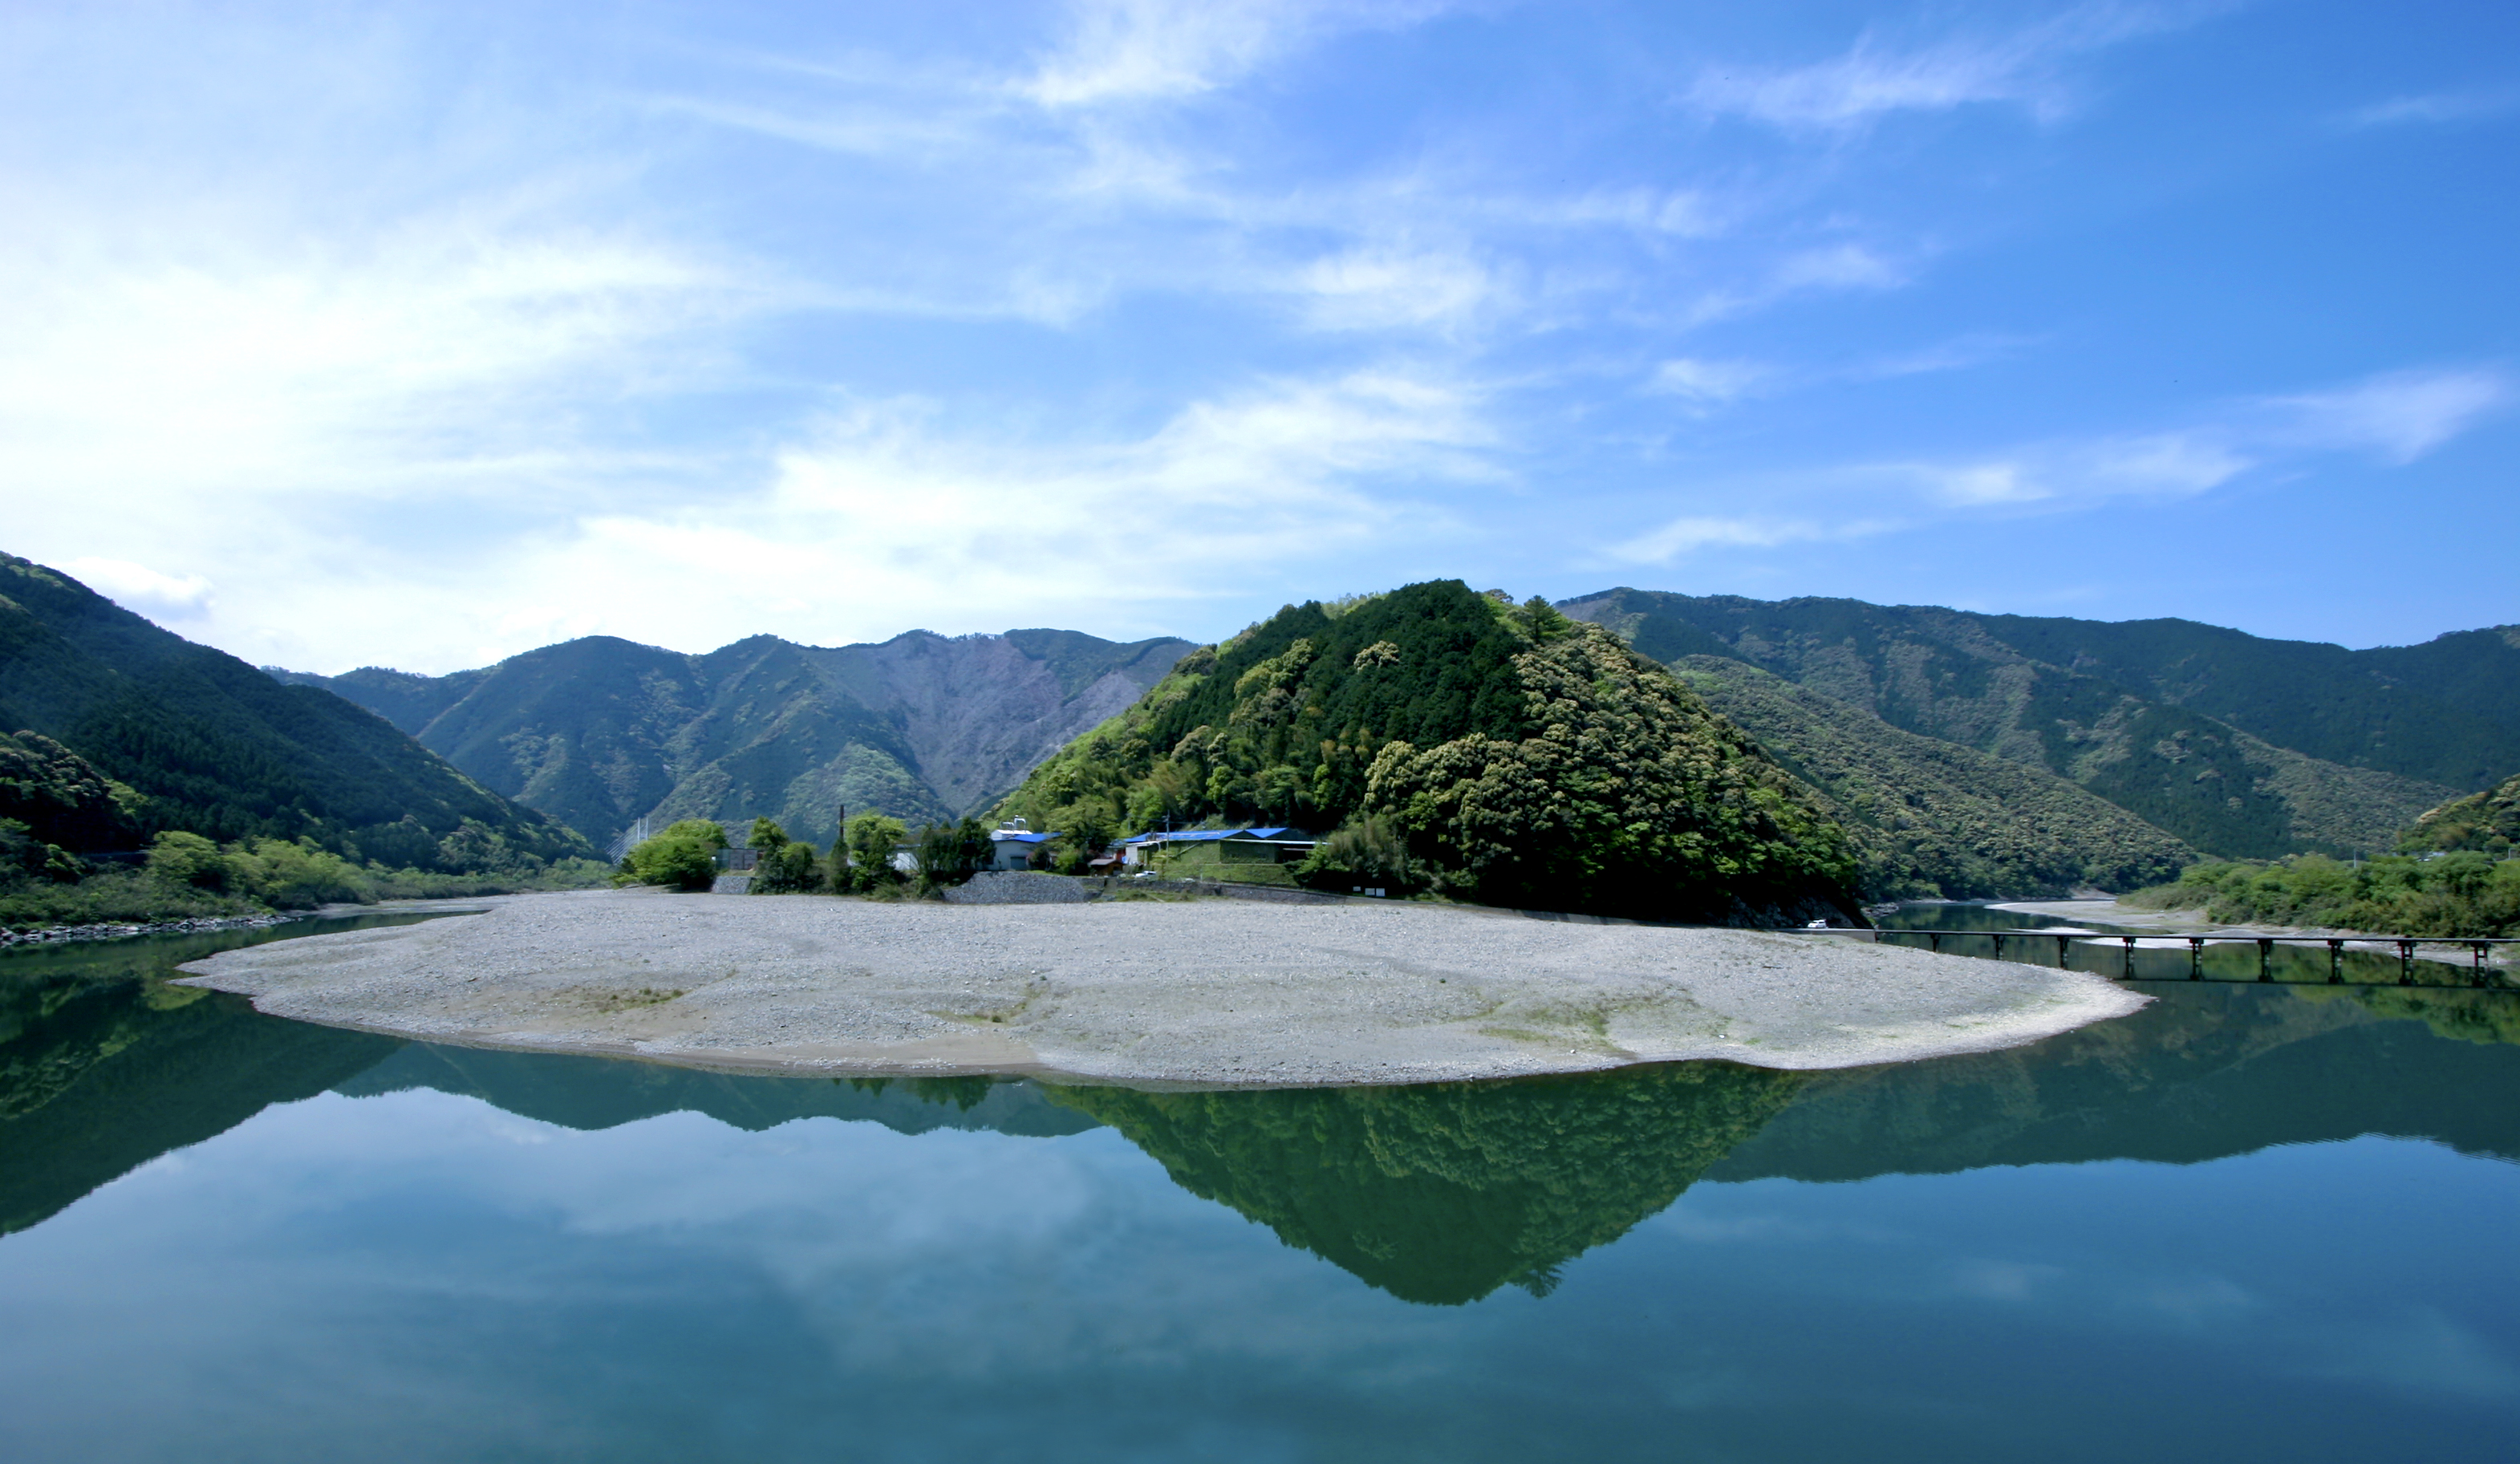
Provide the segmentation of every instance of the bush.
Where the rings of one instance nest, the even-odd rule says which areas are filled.
[[[170,886],[194,888],[208,891],[226,891],[230,882],[230,869],[216,843],[202,836],[185,831],[158,832],[145,861],[148,873]]]
[[[922,828],[916,847],[919,887],[922,893],[944,886],[965,884],[986,864],[991,850],[987,830],[976,819],[965,818],[958,823],[931,823]]]
[[[668,886],[687,892],[709,890],[717,876],[716,852],[728,846],[724,830],[713,821],[695,820],[679,821],[629,851],[622,863],[622,871],[632,882]]]
[[[1409,856],[1405,836],[1380,815],[1352,819],[1319,842],[1310,856],[1291,869],[1297,880],[1312,887],[1341,891],[1365,887],[1384,888],[1396,894],[1422,888],[1423,876]]]
[[[364,869],[307,840],[264,839],[229,847],[223,854],[232,887],[281,909],[304,909],[335,903],[375,903],[376,893]]]
[[[834,886],[866,894],[896,887],[900,880],[892,863],[897,845],[907,836],[904,822],[879,814],[866,813],[848,820],[839,839],[834,844],[832,861],[832,881]]]
[[[148,874],[168,888],[229,893],[254,899],[278,909],[311,909],[327,903],[373,903],[377,897],[369,872],[309,840],[258,839],[218,846],[201,835],[169,830],[157,835],[146,861]]]
[[[823,887],[824,873],[811,844],[789,839],[777,823],[762,817],[754,821],[749,840],[760,856],[747,892],[760,895],[813,892]]]

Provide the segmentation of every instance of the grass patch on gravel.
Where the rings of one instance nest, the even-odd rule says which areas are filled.
[[[687,993],[682,989],[663,989],[644,987],[633,991],[608,990],[591,994],[594,1004],[605,1010],[616,1011],[660,1004],[679,998]]]

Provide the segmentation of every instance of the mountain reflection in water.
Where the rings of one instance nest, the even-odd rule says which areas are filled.
[[[1116,1088],[1060,1088],[1051,1095],[1111,1125],[1163,1165],[1175,1183],[1269,1225],[1287,1245],[1304,1249],[1407,1301],[1457,1305],[1479,1299],[1509,1283],[1543,1296],[1554,1286],[1559,1265],[1663,1209],[1713,1164],[1793,1100],[1801,1076],[1718,1063],[1695,1063],[1546,1080],[1369,1088],[1158,1093]]]
[[[1412,1303],[1464,1305],[1511,1285],[1545,1297],[1565,1262],[1622,1236],[1698,1180],[1821,1179],[2131,1158],[2187,1164],[2285,1144],[2374,1133],[2433,1139],[2463,1151],[2520,1159],[2520,997],[2508,993],[2204,985],[2147,987],[2159,999],[2139,1013],[2015,1050],[1810,1076],[1701,1062],[1536,1081],[1369,1088],[1165,1092],[984,1079],[841,1080],[734,1076],[614,1060],[434,1046],[260,1017],[242,999],[164,983],[176,963],[271,935],[231,933],[0,955],[0,1231],[25,1229],[148,1160],[236,1127],[265,1107],[331,1089],[353,1096],[423,1087],[479,1098],[514,1114],[576,1130],[601,1130],[683,1110],[753,1131],[811,1117],[876,1122],[906,1134],[952,1128],[1046,1138],[1108,1125],[1160,1163],[1174,1183],[1268,1226],[1282,1240]]]

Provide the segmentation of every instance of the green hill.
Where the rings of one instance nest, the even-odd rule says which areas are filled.
[[[0,729],[39,732],[133,791],[122,825],[137,842],[159,830],[184,829],[218,839],[307,838],[332,851],[422,869],[445,865],[440,843],[470,821],[502,837],[507,847],[548,860],[590,852],[574,832],[482,788],[373,713],[321,689],[281,685],[241,660],[175,636],[97,596],[69,577],[21,558],[0,555]]]
[[[1798,687],[1736,660],[1702,655],[1683,657],[1672,665],[1714,709],[1744,730],[1778,762],[1822,790],[1858,850],[1866,898],[2019,898],[2062,895],[2079,886],[2128,891],[2173,877],[2196,853],[2181,841],[2054,773],[1899,730],[1862,710]]]
[[[2237,859],[2386,847],[2415,814],[2485,780],[2489,770],[2520,764],[2520,725],[2489,713],[2498,686],[2520,693],[2520,651],[2496,633],[2453,637],[2399,654],[2270,641],[2181,620],[2110,625],[1811,598],[1775,602],[1619,589],[1563,602],[1565,613],[1606,625],[1656,661],[1703,655],[1742,662],[1873,715],[1891,727],[2048,770],[2207,853]]]
[[[1193,652],[1141,701],[1043,764],[1002,807],[1051,828],[1185,826],[1202,820],[1262,821],[1328,830],[1377,820],[1398,830],[1431,886],[1481,903],[1673,918],[1772,920],[1849,908],[1855,869],[1842,833],[1805,787],[1668,673],[1635,655],[1599,628],[1569,620],[1540,601],[1517,608],[1443,580],[1337,606],[1293,605],[1219,646]]]
[[[329,678],[270,669],[281,681],[323,687],[378,712],[487,786],[605,841],[644,815],[659,825],[680,819],[774,818],[798,838],[830,843],[837,811],[885,813],[914,824],[958,817],[993,803],[1055,748],[1127,705],[1163,675],[1190,643],[1167,638],[1121,644],[1067,630],[1023,630],[952,639],[916,631],[878,644],[817,648],[760,635],[698,656],[598,636],[547,646],[486,668],[431,678],[371,667]]]

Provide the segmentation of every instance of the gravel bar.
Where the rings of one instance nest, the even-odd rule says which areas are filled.
[[[1842,940],[1725,929],[1577,923],[1430,904],[1268,905],[1228,900],[966,906],[802,897],[741,899],[637,890],[538,894],[487,900],[484,913],[407,926],[312,936],[226,952],[184,966],[192,983],[243,994],[268,1014],[445,1043],[622,1055],[707,1068],[815,1074],[1018,1073],[1140,1085],[1213,1087],[1418,1083],[1596,1070],[1642,1062],[1717,1058],[1782,1070],[1847,1067],[2008,1047],[2137,1010],[2145,999],[2092,974]]]

